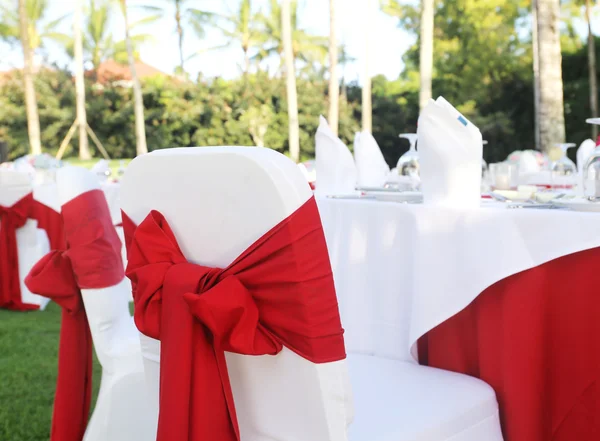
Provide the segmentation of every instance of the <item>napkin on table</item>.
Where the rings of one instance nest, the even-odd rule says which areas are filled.
[[[370,132],[357,132],[355,136],[354,145],[354,158],[356,165],[358,186],[381,187],[385,184],[390,173],[390,170],[376,141]]]
[[[346,146],[331,130],[325,118],[321,115],[320,122],[316,135],[316,194],[320,195],[351,194],[355,193],[357,173],[356,167],[351,152]]]
[[[591,139],[585,139],[582,143],[578,149],[576,154],[578,173],[582,174],[584,170],[584,167],[587,161],[592,154],[597,144]]]
[[[418,123],[418,130],[421,186],[425,204],[459,207],[476,207],[480,205],[481,165],[483,145],[481,132],[448,102],[442,96],[435,101],[431,100],[421,113]]]

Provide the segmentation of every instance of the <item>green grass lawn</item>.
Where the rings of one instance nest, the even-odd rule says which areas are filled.
[[[63,161],[71,165],[80,166],[84,167],[89,169],[98,162],[101,158],[95,158],[91,160],[81,160],[77,158],[64,158]],[[109,161],[109,165],[111,169],[113,177],[117,177],[117,171],[120,165],[120,162],[123,161],[126,167],[132,159],[115,159]]]
[[[21,312],[14,312],[0,309],[0,441],[48,441],[49,437],[57,370],[57,361],[61,311],[58,305],[51,302],[45,311]],[[98,391],[101,369],[94,354],[93,391],[94,401]]]

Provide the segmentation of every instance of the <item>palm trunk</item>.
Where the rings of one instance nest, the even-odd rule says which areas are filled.
[[[366,27],[363,30],[363,36],[365,43],[364,72],[364,77],[362,91],[362,130],[368,132],[372,132],[372,88],[370,71],[369,66],[370,51],[369,42],[369,36],[372,31],[370,27],[371,25],[371,17],[372,1],[369,0],[366,5],[365,18],[364,22]]]
[[[30,145],[31,153],[36,155],[41,153],[40,127],[37,102],[33,80],[33,52],[30,46],[28,31],[28,22],[26,10],[25,0],[19,0],[18,4],[20,35],[24,59],[23,79],[28,129],[28,136]]]
[[[180,75],[184,75],[185,72],[184,67],[183,42],[183,29],[181,23],[181,15],[180,4],[177,0],[175,3],[176,7],[176,12],[175,16],[178,38],[178,44],[180,60],[180,71],[181,69]]]
[[[295,64],[293,55],[291,21],[290,0],[282,0],[281,5],[282,35],[283,40],[286,78],[286,82],[288,106],[289,130],[289,142],[290,156],[295,162],[299,162],[299,155],[300,151],[299,140],[299,127],[297,101],[297,97]]]
[[[244,77],[247,77],[248,74],[250,69],[250,65],[249,48],[247,47],[243,47],[244,55]]]
[[[135,125],[136,141],[136,154],[141,155],[148,152],[146,141],[145,128],[145,123],[142,90],[137,75],[135,66],[135,62],[133,54],[133,50],[129,33],[129,25],[126,7],[125,0],[121,0],[125,22],[126,44],[133,86],[134,98]]]
[[[595,40],[592,30],[591,21],[591,13],[592,5],[590,0],[586,0],[586,19],[588,27],[588,62],[589,72],[590,94],[590,101],[591,117],[598,117],[598,89],[597,84],[596,63]],[[598,126],[593,124],[591,125],[592,131],[592,139],[596,140],[598,133]]]
[[[339,85],[337,73],[338,49],[336,35],[335,0],[329,0],[330,12],[330,26],[329,49],[330,66],[329,67],[329,106],[328,121],[331,129],[337,136],[338,132],[339,108]]]
[[[427,105],[432,96],[432,82],[433,60],[434,19],[434,0],[421,0],[421,7],[420,42],[420,82],[419,105],[421,110]]]
[[[79,158],[83,160],[87,160],[91,159],[86,128],[87,128],[87,121],[85,103],[84,71],[83,64],[82,33],[82,0],[77,0],[75,5],[74,18],[74,48],[75,70],[76,94],[76,115],[79,131]]]
[[[546,151],[554,144],[565,142],[565,129],[562,72],[562,60],[560,40],[559,19],[560,8],[559,0],[536,0],[537,16],[539,56],[540,100],[540,144],[542,149]]]
[[[533,62],[534,84],[534,130],[535,148],[539,151],[541,150],[540,139],[540,83],[539,60],[539,45],[537,23],[537,11],[536,0],[532,0],[532,42]]]

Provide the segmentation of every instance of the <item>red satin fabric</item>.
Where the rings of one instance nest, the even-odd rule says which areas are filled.
[[[22,303],[18,259],[18,250],[16,234],[16,230],[24,226],[29,216],[33,202],[33,195],[30,193],[9,207],[0,206],[0,308],[23,311],[39,309],[38,305]]]
[[[512,276],[493,285],[477,297],[467,308],[429,332],[419,343],[421,362],[431,366],[475,376],[490,384],[497,393],[505,441],[598,441],[600,437],[599,379],[600,371],[600,298],[597,277],[600,260],[600,249],[593,249],[564,257]]]
[[[33,292],[52,299],[62,307],[62,317],[59,352],[58,374],[51,433],[51,441],[82,441],[89,416],[91,396],[92,366],[92,340],[80,291],[83,288],[101,288],[117,285],[124,277],[120,240],[112,224],[109,210],[103,192],[94,190],[83,194],[63,205],[62,210],[67,243],[67,251],[52,251],[40,260],[25,279],[26,286]]]
[[[51,250],[62,250],[66,248],[66,244],[64,232],[63,220],[60,213],[40,202],[34,199],[31,208],[29,217],[37,221],[38,223],[38,228],[42,229],[46,232],[49,239]]]
[[[239,441],[239,432],[224,351],[250,355],[275,355],[285,346],[315,364],[345,359],[343,335],[327,249],[315,200],[311,198],[308,202],[262,237],[225,269],[209,268],[187,262],[179,247],[175,236],[161,213],[153,210],[138,227],[123,212],[123,222],[128,251],[127,275],[134,285],[135,321],[141,333],[161,341],[160,408],[157,441]]]

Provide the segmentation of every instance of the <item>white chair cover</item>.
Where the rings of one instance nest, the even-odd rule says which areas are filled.
[[[21,293],[22,302],[29,304],[39,305],[40,310],[44,310],[49,302],[47,298],[31,293],[25,285],[24,281],[25,277],[38,260],[50,251],[50,246],[47,234],[44,230],[37,228],[37,221],[29,219],[22,228],[18,229],[16,235],[18,251],[18,263]],[[0,170],[0,205],[8,207],[13,205],[32,191],[31,181],[30,176],[26,173],[5,169]]]
[[[156,438],[148,421],[147,394],[138,333],[128,309],[128,284],[124,280],[117,285],[101,289],[82,289],[82,296],[90,328],[96,354],[102,367],[102,376],[100,389],[94,410],[84,437],[84,441],[150,441]],[[57,171],[57,183],[59,202],[63,205],[78,196],[89,191],[99,189],[98,179],[92,172],[78,167],[66,167]]]
[[[131,163],[123,180],[121,197],[123,209],[136,224],[140,223],[153,208],[163,213],[177,236],[181,249],[189,261],[223,269],[271,228],[290,215],[312,196],[310,189],[297,166],[287,158],[269,149],[244,147],[206,148],[161,150],[137,158]],[[226,352],[228,366],[242,441],[346,441],[346,426],[351,418],[351,412],[346,361],[315,364],[284,348],[277,356],[250,357]],[[143,355],[149,385],[155,428],[158,413],[159,363],[160,342],[142,336]]]

